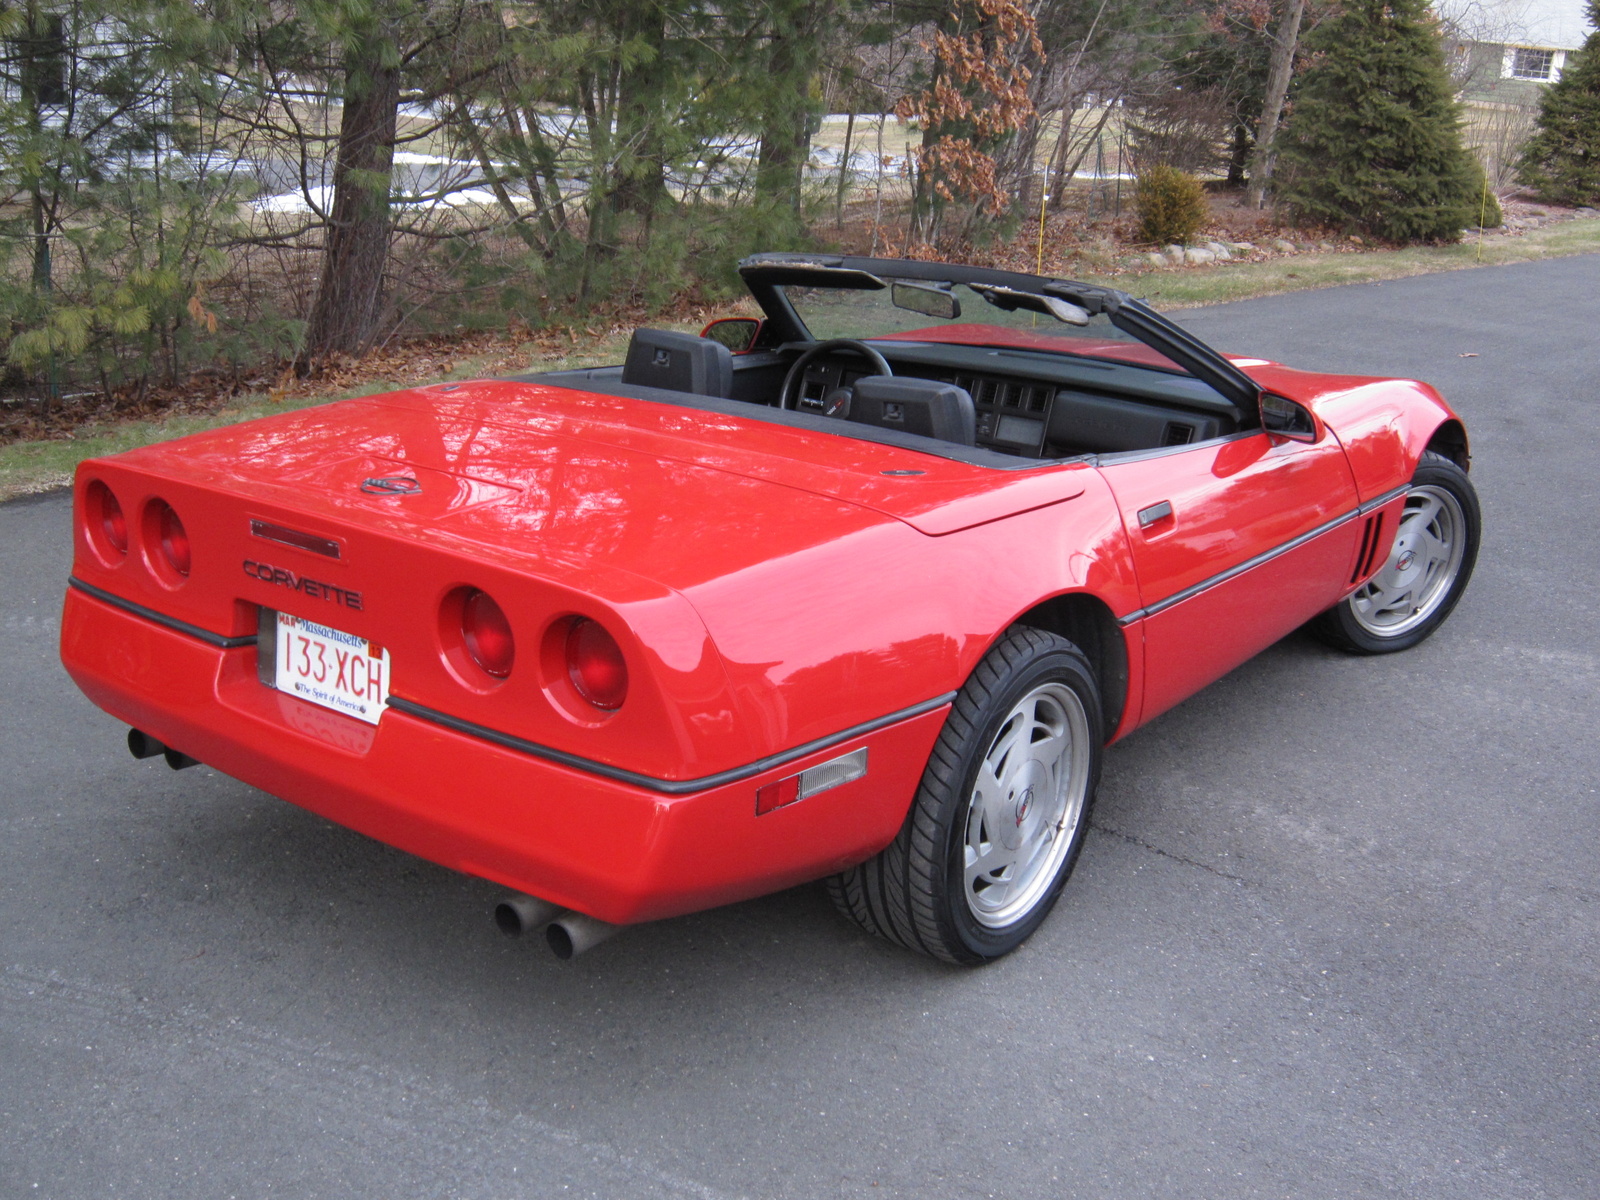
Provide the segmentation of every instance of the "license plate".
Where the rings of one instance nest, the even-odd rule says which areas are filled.
[[[279,612],[276,623],[276,660],[274,686],[279,690],[340,713],[377,725],[386,705],[389,687],[390,657],[386,649],[367,640],[302,618]]]

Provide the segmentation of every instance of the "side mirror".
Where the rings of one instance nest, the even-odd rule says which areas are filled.
[[[712,321],[703,328],[699,336],[720,343],[734,353],[744,353],[754,345],[762,329],[763,322],[756,318],[725,318]]]
[[[1264,392],[1260,399],[1261,426],[1270,435],[1308,443],[1316,441],[1318,437],[1317,426],[1310,412],[1298,403]]]

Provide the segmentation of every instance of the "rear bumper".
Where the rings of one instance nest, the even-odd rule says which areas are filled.
[[[64,666],[86,695],[105,711],[222,772],[412,854],[619,924],[649,920],[757,896],[831,873],[871,856],[894,839],[948,710],[947,704],[734,782],[668,795],[533,755],[390,708],[376,728],[275,691],[257,679],[255,645],[217,646],[72,589],[63,611],[61,650]],[[870,748],[867,776],[757,817],[757,789],[863,746]]]

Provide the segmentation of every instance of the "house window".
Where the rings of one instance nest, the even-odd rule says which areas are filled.
[[[1548,81],[1553,76],[1555,54],[1555,50],[1520,47],[1513,49],[1510,74],[1513,78],[1529,80]]]

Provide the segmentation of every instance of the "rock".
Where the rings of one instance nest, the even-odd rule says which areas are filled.
[[[1165,267],[1170,265],[1168,257],[1164,254],[1159,252],[1150,252],[1145,257],[1149,264],[1154,267]]]
[[[1351,234],[1348,239],[1352,244],[1359,245],[1365,244],[1362,238],[1357,235]]]
[[[1211,252],[1217,261],[1229,261],[1233,256],[1230,250],[1224,243],[1212,241],[1205,244],[1205,248]]]
[[[1289,254],[1298,253],[1297,247],[1291,242],[1285,239],[1274,239],[1271,244],[1271,248],[1281,253]]]
[[[1165,249],[1166,255],[1174,262],[1182,262],[1184,257],[1184,248],[1176,244],[1169,244]]]
[[[1331,251],[1335,249],[1334,243],[1324,241],[1317,244],[1317,249],[1324,251]]]
[[[1600,210],[1592,206],[1581,206],[1574,210],[1574,215],[1578,217],[1593,217],[1600,216]]]
[[[1246,241],[1240,241],[1238,242],[1226,243],[1235,253],[1250,253],[1256,251],[1257,247],[1253,243]]]
[[[1211,250],[1203,248],[1189,248],[1184,253],[1184,257],[1187,262],[1194,264],[1209,264],[1217,258]]]

